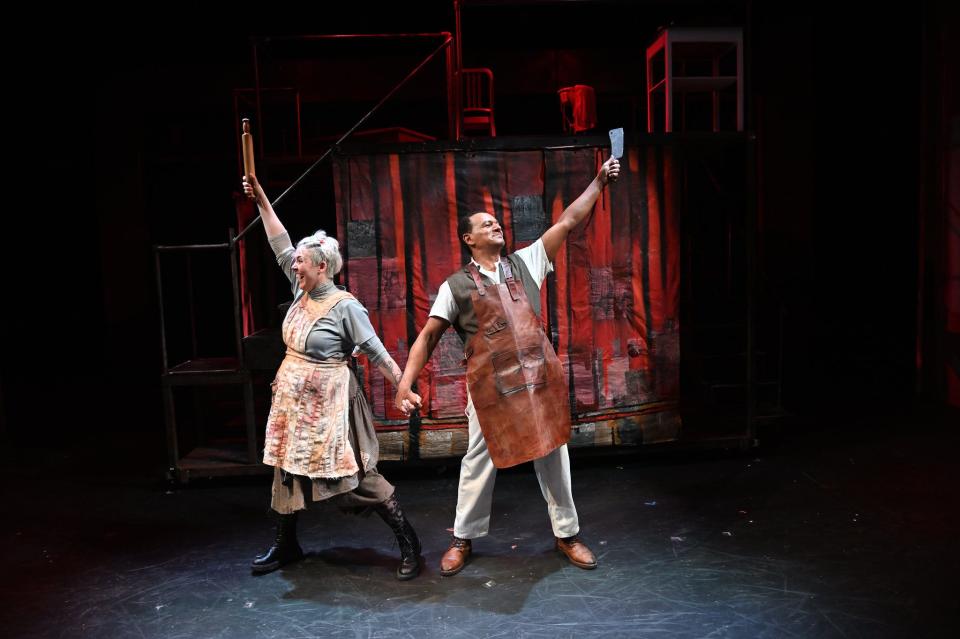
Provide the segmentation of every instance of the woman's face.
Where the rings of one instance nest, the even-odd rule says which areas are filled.
[[[305,292],[309,292],[315,288],[320,284],[326,282],[329,278],[327,274],[327,265],[324,261],[318,265],[314,265],[308,252],[303,249],[297,249],[294,258],[293,265],[293,269],[296,275],[297,283],[299,289]]]

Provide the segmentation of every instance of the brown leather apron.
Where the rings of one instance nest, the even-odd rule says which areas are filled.
[[[492,461],[497,468],[505,468],[542,457],[568,441],[570,437],[569,397],[562,366],[527,298],[524,287],[514,279],[510,263],[501,257],[505,283],[484,286],[475,263],[468,264],[469,272],[477,286],[471,297],[479,329],[468,341],[464,350],[467,361],[467,385]]]

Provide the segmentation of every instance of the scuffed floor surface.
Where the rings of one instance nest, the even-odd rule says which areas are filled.
[[[48,452],[43,467],[25,465],[26,452],[5,465],[1,636],[8,637],[200,638],[403,637],[418,639],[614,637],[958,637],[958,562],[960,546],[957,433],[941,425],[875,429],[863,424],[851,428],[794,426],[774,445],[746,453],[680,453],[610,457],[574,456],[574,489],[585,539],[599,556],[600,568],[588,572],[569,565],[555,552],[542,497],[529,465],[498,477],[490,536],[474,542],[474,557],[459,576],[441,578],[438,567],[454,515],[457,467],[412,470],[382,465],[423,541],[426,566],[419,579],[401,583],[393,578],[398,552],[390,530],[377,518],[348,517],[321,505],[301,518],[300,537],[308,559],[266,576],[251,577],[248,562],[272,540],[267,477],[201,482],[170,492],[152,477],[102,467],[93,473],[77,453]]]

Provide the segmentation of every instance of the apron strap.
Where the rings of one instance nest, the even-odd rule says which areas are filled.
[[[466,270],[469,275],[471,275],[478,289],[478,294],[483,297],[486,293],[485,286],[481,280],[481,276],[477,267],[473,262],[467,263]]]
[[[513,276],[511,264],[506,259],[501,257],[499,265],[503,272],[505,281],[513,301],[518,301],[520,297],[517,282]],[[467,264],[465,269],[473,279],[477,287],[479,296],[486,296],[485,286],[482,281],[480,273],[476,265],[472,261]]]
[[[501,257],[500,262],[500,266],[503,270],[505,282],[508,288],[512,300],[516,302],[519,298],[519,292],[517,287],[517,283],[512,272],[512,267],[509,261],[505,258]]]

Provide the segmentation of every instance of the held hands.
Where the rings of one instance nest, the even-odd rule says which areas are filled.
[[[611,156],[601,167],[598,176],[601,185],[605,186],[610,182],[616,182],[619,176],[620,170],[620,165],[619,160]]]
[[[405,415],[409,415],[411,411],[422,407],[421,396],[414,392],[408,387],[404,385],[399,385],[395,399],[395,407]]]

